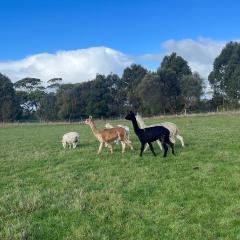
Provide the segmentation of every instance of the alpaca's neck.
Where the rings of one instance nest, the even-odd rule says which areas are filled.
[[[89,125],[93,133],[96,137],[98,136],[99,132],[96,127],[94,123],[95,122],[91,122]]]

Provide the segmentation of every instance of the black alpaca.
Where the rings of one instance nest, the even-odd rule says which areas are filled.
[[[132,121],[133,127],[135,132],[139,139],[141,143],[141,150],[140,155],[142,158],[143,151],[146,144],[147,143],[148,143],[152,152],[155,157],[156,155],[153,148],[152,143],[153,142],[157,140],[160,140],[164,149],[164,155],[162,156],[166,157],[167,155],[168,148],[167,144],[170,145],[173,154],[175,155],[174,148],[174,144],[170,142],[169,137],[169,130],[162,126],[149,127],[141,129],[138,125],[136,120],[135,115],[131,110],[124,119],[130,120]]]

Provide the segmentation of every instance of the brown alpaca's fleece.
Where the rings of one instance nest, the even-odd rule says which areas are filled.
[[[111,142],[118,139],[121,141],[124,141],[127,136],[126,131],[125,129],[119,127],[115,127],[117,128],[114,128],[98,130],[98,133],[97,133],[101,139],[105,142]]]

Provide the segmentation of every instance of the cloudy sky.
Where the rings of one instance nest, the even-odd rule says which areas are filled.
[[[93,79],[97,73],[107,74],[113,72],[121,75],[123,69],[133,63],[139,63],[151,70],[156,70],[165,55],[175,52],[187,60],[193,71],[197,71],[206,79],[212,68],[213,61],[228,41],[240,39],[237,29],[240,18],[238,1],[230,1],[184,0],[180,1],[134,0],[129,1],[125,0],[120,1],[100,0],[79,1],[75,0],[50,1],[44,0],[36,2],[29,0],[10,0],[1,3],[0,27],[1,31],[0,46],[0,72],[6,74],[14,81],[27,77],[36,77],[45,81],[54,77],[62,77],[64,81],[74,83]]]

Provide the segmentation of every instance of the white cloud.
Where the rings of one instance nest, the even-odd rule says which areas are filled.
[[[223,47],[225,46],[226,42],[222,41],[216,41],[209,39],[204,38],[200,38],[196,40],[188,39],[186,39],[178,41],[174,40],[169,40],[163,43],[162,46],[166,51],[167,55],[168,54],[172,52],[175,52],[186,60],[188,61],[189,65],[193,71],[197,71],[198,72],[206,79],[208,75],[212,69],[214,60],[220,53]]]
[[[54,54],[44,53],[30,56],[18,61],[0,62],[0,72],[10,77],[10,79],[14,81],[19,80],[25,77],[35,77],[45,81],[55,77],[61,77],[66,82],[76,83],[93,79],[97,73],[104,74],[114,73],[121,74],[123,69],[132,63],[131,57],[112,49],[104,47],[95,47],[93,48],[83,49],[68,51],[60,51]]]
[[[148,62],[146,61],[158,62],[159,66],[164,56],[171,54],[172,52],[176,52],[180,56],[187,60],[189,65],[193,71],[198,71],[206,80],[208,75],[212,69],[214,60],[220,53],[222,49],[226,43],[225,41],[215,41],[210,39],[204,38],[198,38],[197,40],[189,39],[185,39],[177,41],[172,39],[164,42],[161,45],[162,49],[163,49],[162,53],[154,54],[156,53],[150,54],[146,54],[137,58],[141,61]]]
[[[60,51],[53,54],[45,53],[29,56],[23,59],[16,61],[0,62],[0,72],[5,74],[10,77],[11,80],[15,81],[25,77],[34,77],[39,78],[45,81],[55,77],[61,77],[66,82],[76,83],[93,79],[97,73],[104,74],[108,74],[112,72],[121,75],[124,68],[130,65],[134,62],[142,64],[149,69],[156,70],[165,55],[168,55],[174,52],[181,56],[188,61],[189,65],[193,71],[197,71],[206,79],[213,67],[214,60],[220,53],[226,42],[224,41],[217,41],[205,38],[200,38],[196,39],[170,40],[161,43],[162,48],[160,53],[146,53],[145,55],[137,56],[131,56],[110,48],[104,47],[97,47],[68,51]]]

